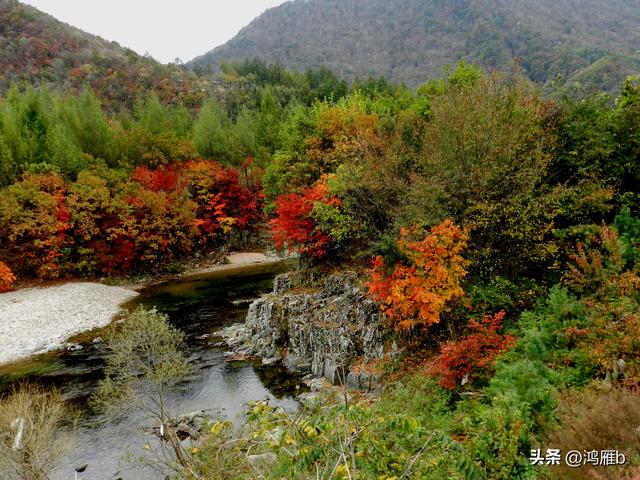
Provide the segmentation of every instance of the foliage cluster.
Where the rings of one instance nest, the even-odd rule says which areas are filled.
[[[290,254],[295,248],[299,254],[315,258],[321,258],[326,254],[332,243],[332,237],[327,233],[323,232],[314,217],[314,212],[321,208],[340,206],[340,201],[334,197],[328,197],[327,178],[323,177],[314,184],[314,186],[305,188],[301,193],[291,193],[277,196],[274,217],[270,223],[274,244],[279,248],[286,246]]]
[[[466,232],[457,227],[448,219],[432,228],[422,240],[411,240],[419,235],[417,231],[401,230],[398,244],[400,251],[407,259],[408,265],[399,262],[394,265],[390,274],[386,274],[386,266],[381,255],[375,258],[368,288],[371,295],[379,302],[391,326],[398,331],[408,331],[417,326],[424,327],[440,322],[440,315],[450,310],[452,303],[461,298],[464,294],[461,284],[467,272],[465,268],[467,262],[461,255],[466,246],[467,238]]]
[[[469,334],[459,341],[450,341],[441,347],[439,355],[435,358],[430,366],[430,375],[440,377],[440,385],[449,390],[455,389],[457,385],[463,385],[475,383],[476,381],[489,378],[491,369],[497,357],[514,343],[514,337],[510,335],[504,335],[500,332],[506,312],[502,311],[494,315],[486,315],[479,321],[472,319],[468,326]]]
[[[256,226],[260,216],[260,194],[240,184],[237,170],[210,161],[194,160],[151,169],[145,166],[138,167],[129,175],[99,168],[81,171],[74,182],[67,182],[56,173],[25,174],[22,179],[0,192],[0,240],[5,246],[1,257],[19,274],[26,277],[52,278],[68,275],[117,275],[161,266],[187,255],[195,248],[206,252],[222,244],[239,233]]]
[[[11,289],[16,279],[16,277],[8,266],[2,262],[0,262],[0,293],[8,291]]]

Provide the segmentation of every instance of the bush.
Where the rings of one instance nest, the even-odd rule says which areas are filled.
[[[440,385],[451,391],[463,382],[471,384],[479,380],[486,380],[498,355],[503,351],[513,345],[516,340],[511,336],[500,333],[505,313],[502,311],[492,316],[486,315],[479,322],[472,318],[468,326],[469,334],[459,341],[450,341],[442,346],[439,354],[431,363],[429,370],[430,375],[440,377]]]
[[[625,466],[600,466],[586,465],[579,468],[571,468],[562,463],[551,471],[556,478],[565,480],[581,480],[585,478],[597,478],[614,480],[637,478],[640,468],[640,399],[637,392],[623,389],[615,389],[603,392],[591,387],[582,394],[569,394],[564,396],[559,408],[561,415],[561,423],[550,435],[549,445],[564,452],[575,450],[581,452],[597,450],[618,450],[626,456]]]
[[[58,391],[48,392],[39,387],[28,385],[23,385],[16,388],[7,396],[0,401],[0,462],[3,478],[27,480],[45,480],[63,454],[70,446],[68,435],[62,427],[64,423],[69,421],[69,410]]]
[[[510,405],[498,396],[490,405],[479,405],[469,418],[463,421],[467,426],[469,433],[466,443],[470,453],[480,466],[487,479],[496,480],[506,480],[527,479],[531,478],[529,460],[525,453],[529,444],[529,428],[525,420],[527,413]]]
[[[13,283],[15,282],[16,278],[10,268],[4,263],[0,261],[0,293],[6,292],[12,289]]]

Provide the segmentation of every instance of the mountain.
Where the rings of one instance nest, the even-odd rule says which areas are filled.
[[[640,0],[293,0],[266,11],[238,33],[232,40],[187,63],[190,68],[201,71],[214,70],[225,60],[240,60],[256,57],[296,70],[325,65],[348,79],[381,75],[414,87],[428,79],[441,76],[445,65],[465,59],[489,68],[512,69],[514,58],[519,56],[521,69],[534,80],[541,82],[553,81],[559,73],[563,78],[590,79],[596,73],[595,79],[609,87],[623,79],[626,74],[639,71],[640,55]],[[607,68],[602,71],[603,58]]]
[[[14,0],[0,0],[0,92],[4,92],[11,84],[24,82],[34,85],[45,85],[62,90],[77,89],[88,83],[104,100],[115,108],[123,104],[131,106],[136,97],[143,92],[154,90],[167,104],[179,98],[187,104],[198,102],[202,95],[203,81],[193,74],[175,65],[163,65],[149,57],[141,56],[131,50],[63,23],[37,9]]]

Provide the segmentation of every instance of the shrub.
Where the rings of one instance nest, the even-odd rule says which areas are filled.
[[[570,480],[581,480],[585,478],[618,479],[635,479],[640,471],[640,436],[638,432],[640,428],[640,398],[636,392],[624,389],[615,389],[604,392],[589,388],[581,395],[572,394],[564,396],[559,408],[561,415],[561,423],[550,435],[550,445],[564,452],[576,450],[582,453],[595,450],[618,450],[626,456],[626,463],[622,466],[594,466],[588,464],[579,468],[571,468],[562,463],[552,470],[556,478]]]
[[[480,404],[470,417],[463,420],[469,432],[466,444],[470,453],[485,473],[484,477],[493,480],[510,480],[532,478],[526,473],[531,469],[527,456],[522,453],[529,441],[527,424],[523,420],[527,414],[509,405],[502,398],[497,398],[489,405]]]
[[[0,261],[0,293],[10,291],[16,279],[15,275],[13,273],[9,267],[4,263]]]
[[[0,401],[0,465],[4,478],[38,480],[45,480],[60,458],[70,445],[68,435],[62,427],[63,423],[69,419],[69,410],[58,391],[48,392],[39,387],[28,385],[23,385],[16,388],[7,396]]]
[[[486,315],[479,321],[472,319],[468,325],[469,335],[458,341],[450,341],[442,346],[439,354],[432,362],[429,368],[430,375],[440,377],[440,385],[449,390],[455,389],[461,382],[470,383],[482,379],[486,379],[498,355],[506,349],[512,346],[515,340],[512,336],[500,333],[505,313],[502,311],[494,315]]]
[[[584,351],[597,366],[597,372],[606,377],[619,376],[618,363],[625,362],[624,382],[630,385],[636,385],[640,380],[640,359],[638,347],[640,342],[640,278],[636,271],[629,270],[624,254],[626,249],[614,229],[604,226],[599,229],[598,234],[588,238],[586,243],[578,245],[565,279],[571,289],[579,294],[587,312],[587,322],[567,330],[566,333],[574,344]]]

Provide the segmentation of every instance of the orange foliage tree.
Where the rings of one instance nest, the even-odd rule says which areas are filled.
[[[431,376],[440,377],[440,383],[442,387],[451,390],[461,383],[471,383],[491,369],[498,355],[506,349],[512,347],[516,339],[510,335],[505,335],[501,333],[505,312],[501,311],[493,315],[485,315],[480,322],[472,318],[468,326],[469,334],[459,341],[449,341],[442,346],[439,354],[430,364],[428,372]]]
[[[9,291],[12,287],[14,282],[15,282],[16,278],[12,271],[7,265],[0,261],[0,293]]]
[[[440,321],[440,315],[448,310],[451,302],[465,295],[460,283],[467,273],[465,268],[469,262],[461,256],[467,244],[467,232],[454,225],[452,221],[448,219],[431,228],[429,233],[421,240],[411,240],[418,235],[418,229],[403,229],[398,243],[400,250],[408,259],[408,263],[397,262],[389,271],[381,255],[375,258],[368,287],[371,296],[380,303],[390,325],[397,331],[408,331],[418,326],[427,327]]]

